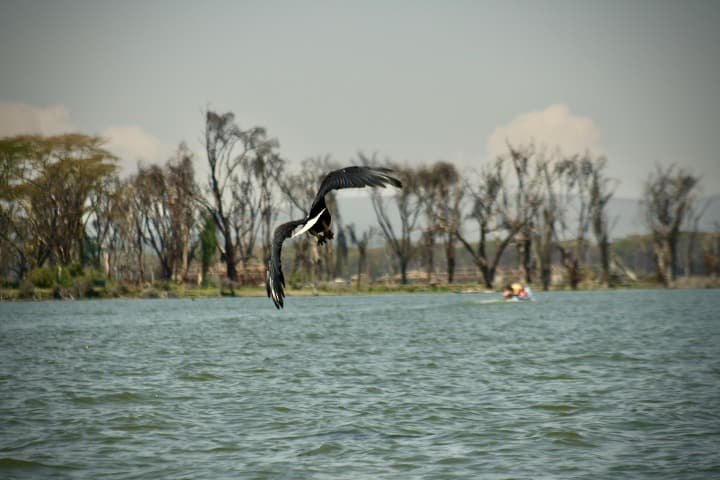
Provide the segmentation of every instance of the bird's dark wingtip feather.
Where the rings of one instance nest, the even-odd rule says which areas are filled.
[[[271,268],[266,270],[266,276],[265,280],[267,296],[272,300],[277,309],[283,308],[284,304],[283,300],[284,294],[284,280],[282,272],[281,270],[278,274],[273,274]]]

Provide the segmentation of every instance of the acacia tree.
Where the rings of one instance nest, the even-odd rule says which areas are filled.
[[[243,241],[245,253],[249,248],[250,241],[257,233],[257,218],[261,207],[246,204],[250,189],[254,188],[254,184],[247,182],[247,169],[258,157],[270,158],[278,146],[277,140],[268,138],[264,128],[258,127],[242,130],[236,125],[233,114],[229,112],[221,115],[211,111],[206,111],[205,146],[209,169],[208,183],[205,197],[198,197],[198,201],[217,225],[222,241],[219,245],[222,257],[225,261],[228,280],[237,281],[238,245]]]
[[[694,176],[681,169],[677,171],[674,164],[665,169],[660,166],[656,166],[656,172],[650,175],[645,184],[642,204],[645,210],[645,219],[651,232],[656,270],[659,281],[666,286],[676,279],[677,273],[677,250],[681,227],[696,201],[696,192],[699,181],[699,177]]]
[[[49,255],[49,250],[44,244],[41,238],[33,234],[33,223],[30,214],[33,209],[25,196],[23,187],[27,178],[32,176],[33,166],[33,146],[37,142],[28,136],[0,138],[0,252],[3,258],[2,267],[7,272],[13,272],[17,278],[22,278],[28,270],[35,266],[42,265]]]
[[[95,190],[100,188],[104,179],[115,171],[115,157],[103,148],[104,140],[99,137],[80,134],[67,134],[49,137],[28,135],[5,138],[0,144],[3,162],[3,181],[6,185],[2,194],[2,220],[9,229],[1,234],[5,242],[12,246],[23,266],[18,270],[42,266],[47,260],[58,267],[75,263],[82,264],[85,260],[86,221],[89,217],[89,198]]]

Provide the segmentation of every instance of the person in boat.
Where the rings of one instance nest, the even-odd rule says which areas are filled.
[[[521,283],[516,282],[506,286],[503,291],[503,298],[506,300],[510,300],[514,299],[521,300],[529,300],[532,296],[532,292],[528,285],[523,286]]]

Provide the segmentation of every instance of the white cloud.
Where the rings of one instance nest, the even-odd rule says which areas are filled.
[[[545,146],[550,149],[560,148],[562,152],[570,154],[583,152],[589,150],[599,154],[599,130],[591,118],[574,115],[566,105],[558,104],[548,106],[543,110],[527,112],[519,115],[506,125],[498,126],[489,137],[486,144],[486,159],[492,159],[501,154],[507,152],[506,142],[516,145],[532,142],[539,146]]]
[[[158,138],[136,125],[110,126],[99,134],[107,140],[106,148],[118,157],[122,173],[127,174],[135,171],[139,161],[145,164],[162,164],[173,155],[174,147],[164,143]]]
[[[16,102],[0,102],[0,136],[9,136],[23,134],[57,135],[77,130],[70,121],[68,109],[61,105],[55,105],[47,107],[36,107]]]
[[[62,105],[54,105],[47,107],[39,107],[17,102],[0,102],[0,137],[24,134],[56,135],[65,133],[83,131],[74,125],[70,118],[67,108]],[[127,174],[135,171],[138,161],[145,163],[163,163],[173,155],[174,147],[164,143],[157,137],[136,125],[124,125],[105,128],[99,135],[107,140],[105,147],[119,158],[119,165],[121,169],[121,174]]]

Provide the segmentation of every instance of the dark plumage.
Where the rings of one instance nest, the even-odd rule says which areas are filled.
[[[389,184],[401,188],[403,184],[396,178],[391,176],[392,170],[385,168],[358,166],[352,166],[328,173],[321,182],[319,189],[312,203],[309,213],[303,219],[290,221],[279,225],[275,230],[273,236],[270,257],[267,261],[266,280],[266,287],[267,295],[271,298],[278,309],[284,306],[284,291],[285,283],[281,265],[281,253],[284,240],[307,232],[317,237],[319,246],[334,237],[330,228],[331,216],[325,204],[325,195],[332,190],[348,188],[379,187],[384,187]],[[301,226],[300,230],[293,235],[293,231]]]

